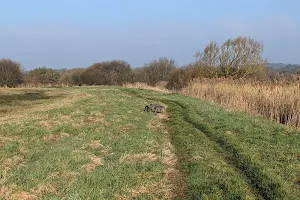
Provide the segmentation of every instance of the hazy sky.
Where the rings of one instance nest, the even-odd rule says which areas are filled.
[[[133,67],[141,66],[146,62],[158,57],[164,56],[172,58],[180,65],[194,61],[194,55],[197,50],[201,50],[212,40],[222,43],[227,39],[239,36],[249,36],[263,42],[265,47],[264,56],[268,58],[269,62],[300,63],[300,0],[152,0],[6,0],[0,0],[1,5],[0,20],[0,58],[9,58],[20,62],[27,70],[42,66],[57,68],[87,67],[95,62],[116,59],[127,60]]]

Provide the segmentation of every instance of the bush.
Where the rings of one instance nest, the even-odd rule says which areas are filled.
[[[188,78],[187,74],[188,70],[183,68],[179,69],[178,69],[173,72],[169,81],[167,85],[166,86],[167,89],[172,90],[180,90],[182,88],[187,86]]]
[[[133,74],[130,66],[127,62],[119,60],[112,60],[114,61],[109,61],[96,63],[87,68],[85,72],[83,74],[83,83],[89,85],[121,85],[124,83],[128,82],[132,82]]]
[[[29,71],[29,72],[26,78],[26,83],[39,84],[57,84],[60,78],[60,74],[58,70],[50,69],[52,68],[40,67],[42,68],[37,68]]]
[[[67,70],[66,70],[62,72],[60,78],[59,83],[60,83],[67,85],[71,85],[69,86],[76,85],[81,86],[83,84],[84,78],[84,74],[86,69],[82,68],[75,68]]]
[[[135,68],[132,70],[133,76],[133,82],[149,83],[149,76],[147,71],[145,67],[137,67],[139,68]]]
[[[143,79],[146,80],[149,85],[154,86],[157,82],[162,81],[169,81],[171,77],[171,75],[176,69],[175,61],[173,59],[169,59],[165,57],[163,57],[152,61],[149,63],[145,64],[144,68],[142,72],[143,76],[144,76]]]
[[[218,68],[206,66],[204,66],[198,63],[193,63],[178,69],[177,69],[171,73],[170,79],[166,87],[171,90],[179,90],[187,86],[190,81],[197,78],[214,78],[218,77],[219,72]]]
[[[0,86],[3,87],[5,86],[10,87],[14,87],[21,83],[22,79],[22,75],[20,63],[13,61],[9,59],[1,59],[0,62]]]

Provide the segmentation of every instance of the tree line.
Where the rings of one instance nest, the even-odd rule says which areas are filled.
[[[166,87],[169,89],[180,89],[184,87],[191,81],[196,78],[222,78],[220,77],[235,79],[269,79],[277,77],[265,67],[267,60],[262,57],[263,49],[263,43],[248,37],[238,37],[233,39],[229,39],[222,44],[212,41],[201,51],[195,52],[195,61],[184,66],[178,66],[173,59],[165,57],[157,58],[152,61],[147,63],[142,67],[132,68],[130,64],[123,60],[114,60],[94,63],[86,68],[78,68],[59,70],[44,67],[40,67],[26,72],[22,72],[20,63],[9,59],[4,58],[0,60],[0,86],[15,87],[20,84],[41,85],[53,85],[62,84],[71,86],[92,85],[121,85],[125,83],[142,82],[146,83],[152,86],[162,81],[167,83]]]

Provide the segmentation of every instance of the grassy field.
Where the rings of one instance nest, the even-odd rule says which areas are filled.
[[[5,199],[154,199],[300,199],[300,134],[282,125],[260,118],[234,112],[228,112],[216,105],[181,95],[134,89],[110,87],[74,87],[68,88],[20,89],[0,89],[0,198]],[[161,114],[147,113],[143,112],[144,105],[149,102],[159,102],[167,106],[167,112]]]
[[[173,147],[170,143],[168,133],[162,123],[163,115],[156,115],[143,112],[143,106],[147,102],[143,99],[133,97],[115,88],[91,88],[43,89],[1,89],[0,106],[0,142],[1,147],[0,156],[0,167],[1,175],[0,179],[1,197],[5,199],[129,199],[135,198],[146,199],[168,199],[181,194],[176,185],[180,177],[176,165],[177,163]]]

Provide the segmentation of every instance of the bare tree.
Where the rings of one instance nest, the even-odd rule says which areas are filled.
[[[5,86],[10,87],[14,87],[18,85],[21,82],[22,78],[21,67],[19,62],[13,61],[9,59],[4,59],[4,58],[0,60],[0,85],[1,87]]]
[[[216,42],[214,41],[212,41],[206,46],[203,52],[196,52],[196,53],[195,57],[198,59],[200,64],[204,66],[215,67],[219,65],[220,49],[220,48]]]
[[[81,86],[83,83],[83,75],[86,69],[84,68],[74,68],[72,69],[66,70],[62,72],[60,77],[59,82],[60,83],[67,85],[76,85]]]
[[[149,63],[145,64],[145,66],[144,67],[147,74],[148,84],[153,85],[158,82],[161,81],[169,81],[170,78],[172,73],[176,68],[175,62],[173,59],[165,58],[167,57],[162,57],[152,61]]]
[[[171,75],[170,80],[169,80],[167,85],[166,86],[167,89],[173,90],[177,90],[181,89],[187,85],[188,79],[188,70],[185,68],[179,68],[181,69],[176,69]]]
[[[113,61],[109,61],[96,63],[87,68],[83,75],[84,79],[84,83],[90,85],[121,85],[124,83],[133,81],[132,80],[133,74],[130,66],[127,62],[119,60],[111,60]]]
[[[131,81],[135,82],[138,82],[149,83],[149,76],[147,71],[145,67],[137,67],[132,70],[133,74],[133,80]]]
[[[256,40],[246,37],[238,37],[234,39],[229,39],[224,43],[220,46],[215,42],[210,42],[206,47],[203,52],[197,52],[195,56],[197,60],[197,62],[204,66],[217,67],[219,68],[222,76],[236,78],[243,78],[248,76],[262,71],[267,60],[262,57],[263,49],[263,44]]]

